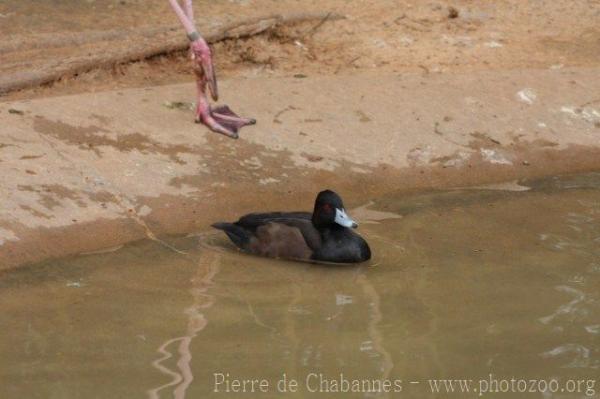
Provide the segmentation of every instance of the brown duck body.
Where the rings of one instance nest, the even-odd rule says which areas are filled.
[[[262,256],[291,259],[348,263],[362,262],[370,259],[371,254],[369,246],[364,239],[350,229],[336,224],[326,225],[317,225],[313,223],[314,216],[307,212],[274,212],[270,213],[253,213],[244,216],[234,223],[216,223],[212,227],[223,230],[238,247],[245,251]]]

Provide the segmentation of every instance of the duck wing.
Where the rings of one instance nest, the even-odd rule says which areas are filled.
[[[268,235],[271,239],[280,234],[275,232],[281,231],[281,227],[285,226],[297,229],[300,233],[308,247],[313,251],[318,250],[321,245],[321,238],[319,233],[312,223],[312,214],[308,212],[271,212],[269,213],[253,213],[241,217],[239,221],[235,223],[238,226],[256,233],[258,228],[264,234],[267,230],[272,233]]]
[[[231,223],[221,222],[213,224],[212,226],[225,232],[232,241],[240,248],[249,252],[263,256],[298,259],[311,259],[313,254],[321,248],[321,236],[312,223],[312,214],[305,212],[272,212],[270,213],[254,213],[243,216],[237,222]]]
[[[279,223],[293,225],[297,224],[302,225],[306,224],[307,221],[312,225],[311,219],[312,215],[307,212],[272,212],[268,213],[252,213],[241,217],[235,224],[246,229],[253,231],[258,227],[270,223]]]

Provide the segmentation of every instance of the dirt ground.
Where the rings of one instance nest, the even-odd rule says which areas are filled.
[[[598,66],[600,58],[600,0],[564,1],[551,0],[467,1],[422,1],[388,0],[352,1],[342,0],[235,0],[195,1],[199,31],[231,21],[277,13],[310,12],[332,12],[341,14],[345,18],[308,21],[290,26],[279,26],[261,34],[245,38],[222,41],[214,45],[218,73],[222,78],[352,73],[368,69],[390,72],[420,71],[424,74],[467,71]],[[0,72],[33,69],[41,62],[95,50],[94,44],[45,47],[43,43],[50,38],[75,32],[85,35],[91,32],[136,29],[141,30],[165,26],[177,26],[177,21],[166,0],[116,0],[52,1],[25,0],[0,3],[0,34],[8,38],[1,50]],[[183,82],[192,80],[185,50],[134,62],[96,69],[73,76],[65,76],[55,83],[3,94],[1,101]],[[126,46],[118,40],[110,42],[110,46]]]

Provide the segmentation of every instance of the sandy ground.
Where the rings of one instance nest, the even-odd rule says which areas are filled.
[[[383,72],[405,72],[440,73],[485,70],[579,67],[597,66],[600,59],[600,0],[572,1],[548,0],[524,1],[431,1],[379,0],[356,1],[338,0],[315,1],[269,0],[227,0],[201,1],[195,0],[199,30],[205,32],[229,22],[278,13],[313,12],[336,12],[346,17],[340,20],[310,21],[299,25],[279,27],[257,36],[236,40],[226,40],[215,45],[217,68],[221,77],[289,76],[295,74],[324,74],[351,73],[374,69]],[[36,0],[0,3],[0,32],[6,39],[0,47],[0,76],[35,68],[69,56],[90,54],[132,44],[127,40],[129,28],[141,31],[168,26],[178,28],[178,23],[166,0],[101,0],[40,2]],[[10,93],[5,100],[184,82],[191,80],[184,51],[143,61],[96,70],[73,77],[68,75],[52,86]],[[123,40],[100,41],[78,46],[51,46],[43,44],[68,33],[80,33],[83,37],[91,33],[124,30]]]
[[[397,1],[245,1],[198,2],[199,23],[223,24],[228,21],[271,13],[333,11],[344,15],[345,19],[307,22],[274,28],[260,35],[215,43],[223,99],[240,113],[258,118],[258,125],[243,130],[239,141],[229,140],[192,123],[193,88],[184,52],[170,53],[147,60],[93,70],[46,85],[2,94],[0,105],[0,188],[3,200],[0,210],[0,269],[47,258],[104,248],[141,238],[200,230],[216,219],[232,219],[241,212],[268,208],[310,208],[315,192],[327,185],[343,193],[350,205],[361,205],[374,195],[389,191],[468,185],[600,168],[600,28],[600,1],[499,1],[419,2]],[[0,66],[4,77],[106,46],[124,46],[126,41],[69,46],[42,46],[38,41],[71,33],[160,26],[172,26],[176,21],[165,1],[88,1],[82,2],[48,2],[46,7],[31,1],[0,5],[0,33],[7,36]],[[11,43],[25,43],[9,49]]]

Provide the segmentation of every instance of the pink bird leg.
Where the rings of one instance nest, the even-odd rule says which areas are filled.
[[[192,0],[184,0],[184,10],[177,0],[169,0],[170,4],[184,28],[190,41],[190,55],[197,84],[197,97],[196,122],[205,124],[210,129],[215,132],[220,133],[232,138],[238,138],[238,132],[243,126],[255,124],[255,119],[240,117],[226,105],[211,107],[206,94],[207,87],[214,101],[218,101],[218,87],[212,59],[212,53],[207,43],[196,30],[194,20]]]

